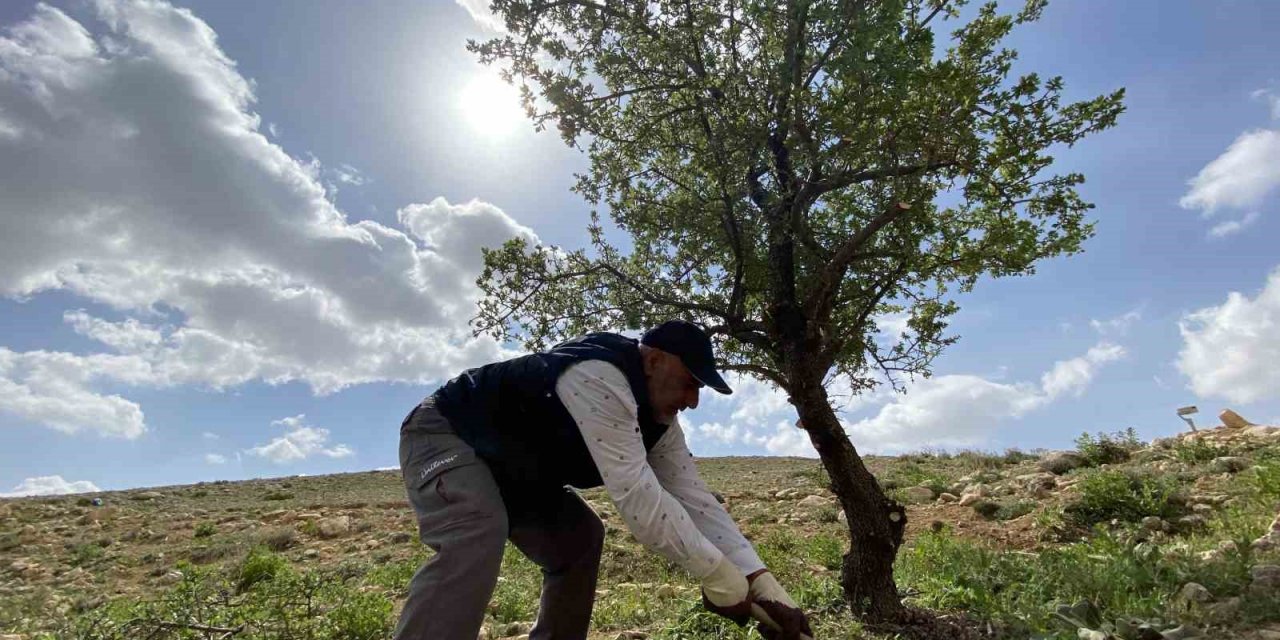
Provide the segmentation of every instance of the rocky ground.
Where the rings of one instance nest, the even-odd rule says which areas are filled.
[[[1100,525],[1123,532],[1125,543],[1191,555],[1203,565],[1221,564],[1232,578],[1202,585],[1189,577],[1164,583],[1177,586],[1152,597],[1166,610],[1165,619],[1145,636],[1116,620],[1081,621],[1075,636],[1067,626],[1055,637],[1122,638],[1232,637],[1280,640],[1280,521],[1266,528],[1280,501],[1257,492],[1252,475],[1280,462],[1280,428],[1210,429],[1148,444],[1131,443],[1119,461],[1097,464],[1095,448],[1033,454],[923,454],[869,459],[868,463],[891,495],[908,505],[908,540],[899,564],[914,562],[905,551],[942,537],[1012,557],[1035,557],[1088,539],[1091,534],[1069,520],[1094,475],[1110,470],[1138,470],[1179,482],[1178,508]],[[359,588],[393,603],[403,594],[403,581],[427,554],[415,538],[413,518],[396,471],[214,483],[0,502],[0,640],[25,640],[114,602],[142,601],[173,590],[196,568],[233,573],[252,548],[264,546],[298,569],[343,566],[364,577]],[[847,544],[846,526],[816,461],[792,458],[717,458],[697,461],[704,475],[783,582],[803,591],[802,604],[811,604],[820,634],[829,637],[882,637],[848,622],[838,605],[839,556]],[[718,637],[671,631],[703,624],[696,616],[697,589],[691,579],[635,545],[602,490],[585,492],[609,530],[595,624],[601,638]],[[513,551],[485,630],[487,638],[516,637],[527,632],[535,605],[536,574]],[[904,565],[899,586],[920,605],[961,610],[971,617],[1039,615],[981,608],[964,599],[962,585],[911,584],[921,569]],[[997,620],[989,634],[1020,638],[1016,629]],[[1048,617],[1055,603],[1037,604]],[[1077,608],[1075,619],[1092,614]]]

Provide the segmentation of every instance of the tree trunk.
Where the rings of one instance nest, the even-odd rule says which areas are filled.
[[[868,470],[843,429],[820,384],[801,397],[794,398],[801,421],[818,453],[832,483],[832,488],[847,518],[851,547],[842,560],[841,583],[845,598],[854,613],[871,622],[895,622],[903,620],[906,612],[893,579],[893,566],[906,524],[905,508],[885,496],[874,476]]]

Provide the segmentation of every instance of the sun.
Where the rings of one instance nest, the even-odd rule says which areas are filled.
[[[459,105],[463,118],[473,130],[490,137],[504,137],[513,133],[526,120],[517,89],[491,74],[483,73],[472,77],[463,88],[459,96]]]

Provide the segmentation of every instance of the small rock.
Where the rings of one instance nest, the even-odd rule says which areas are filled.
[[[311,548],[313,549],[307,549],[303,552],[303,556],[310,559],[318,557],[320,554],[317,549]]]
[[[909,487],[901,492],[908,504],[921,504],[932,501],[935,496],[933,489],[925,486]]]
[[[1206,523],[1204,516],[1193,514],[1191,515],[1183,516],[1176,521],[1180,526],[1189,529],[1203,527]]]
[[[1164,527],[1164,521],[1160,518],[1156,516],[1146,516],[1141,521],[1141,525],[1145,530],[1152,531],[1161,531]]]
[[[938,503],[953,503],[957,502],[960,498],[956,495],[951,493],[942,493],[938,498]]]
[[[1205,603],[1211,601],[1213,597],[1211,593],[1203,586],[1197,583],[1191,582],[1187,582],[1179,591],[1175,597],[1175,601],[1185,606],[1191,606]]]
[[[1076,453],[1064,451],[1052,452],[1047,454],[1037,462],[1037,468],[1043,471],[1057,475],[1061,475],[1079,467],[1084,464],[1083,458]]]
[[[1280,565],[1273,565],[1262,564],[1254,566],[1251,570],[1251,581],[1248,588],[1250,592],[1262,596],[1273,594],[1280,593]]]
[[[1232,621],[1239,615],[1241,607],[1241,599],[1238,597],[1232,597],[1210,605],[1208,611],[1208,615],[1213,619],[1220,622],[1228,622]]]
[[[1204,514],[1211,513],[1215,508],[1210,504],[1202,504],[1194,504],[1192,508],[1194,513],[1200,514]]]
[[[837,521],[842,524],[847,524],[847,515],[842,509],[837,511]]]
[[[960,497],[958,502],[960,506],[970,506],[982,500],[982,496],[976,494],[966,493]]]
[[[1270,526],[1268,532],[1253,542],[1252,547],[1257,550],[1264,551],[1280,547],[1280,515],[1277,516]]]
[[[1162,637],[1166,640],[1187,640],[1200,637],[1200,633],[1198,629],[1190,625],[1182,625],[1161,633]]]
[[[1251,463],[1247,458],[1235,456],[1222,456],[1214,459],[1211,464],[1211,469],[1216,473],[1236,473],[1247,469]]]
[[[655,593],[659,598],[671,598],[676,596],[677,594],[675,587],[669,584],[665,584],[658,587]]]
[[[1109,636],[1106,632],[1102,631],[1083,628],[1079,628],[1076,636],[1081,640],[1108,640]]]
[[[616,636],[616,640],[645,640],[649,637],[647,633],[640,631],[622,631]]]
[[[1280,432],[1280,428],[1267,426],[1254,426],[1245,429],[1243,435],[1253,438],[1266,440],[1271,438],[1278,432]]]
[[[317,524],[317,530],[320,537],[326,539],[339,537],[350,533],[352,529],[352,522],[349,516],[343,515],[334,517],[321,519]]]
[[[967,486],[963,493],[977,495],[981,497],[986,497],[992,494],[992,489],[986,484],[980,482]]]
[[[816,508],[825,507],[830,505],[830,501],[822,496],[815,495],[811,495],[804,498],[798,502],[798,506],[802,508]]]

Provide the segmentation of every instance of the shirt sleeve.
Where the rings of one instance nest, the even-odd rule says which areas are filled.
[[[754,547],[744,536],[728,512],[716,499],[698,473],[687,445],[680,425],[677,419],[648,454],[649,461],[663,487],[680,502],[690,515],[696,527],[737,567],[746,575],[765,567]]]
[[[641,544],[683,567],[700,580],[711,572],[725,555],[703,535],[681,503],[663,488],[648,460],[639,427],[635,400],[624,374],[614,365],[599,360],[588,360],[569,367],[556,382],[556,393],[578,425],[588,450],[600,473],[606,489],[628,528]]]

